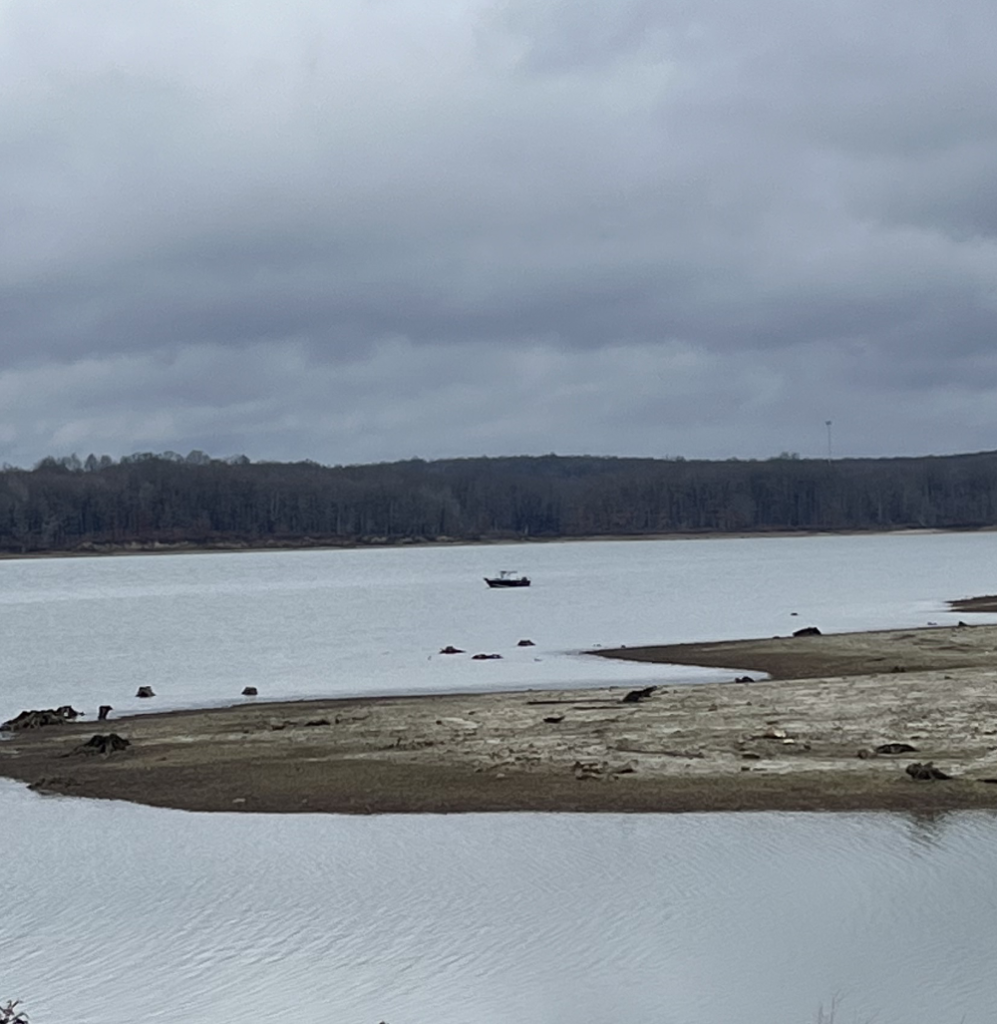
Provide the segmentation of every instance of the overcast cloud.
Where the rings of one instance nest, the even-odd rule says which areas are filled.
[[[784,450],[826,455],[828,419],[836,456],[939,453],[997,448],[997,7],[992,0],[754,0],[480,0],[0,0],[0,460],[27,466],[45,455],[174,450],[335,463],[464,455],[533,453],[766,457]]]

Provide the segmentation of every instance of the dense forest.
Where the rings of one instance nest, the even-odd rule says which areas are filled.
[[[181,545],[221,547],[378,544],[428,541],[733,532],[871,530],[914,528],[977,528],[997,524],[997,452],[939,457],[808,461],[789,454],[763,461],[708,461],[559,456],[478,458],[330,467],[312,463],[252,462],[243,456],[218,460],[194,451],[188,455],[140,453],[116,461],[106,456],[46,458],[31,470],[8,467],[0,472],[0,551],[20,554],[48,551],[94,551]]]

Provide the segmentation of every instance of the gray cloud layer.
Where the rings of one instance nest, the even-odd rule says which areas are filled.
[[[997,448],[997,8],[988,0],[802,4],[796,0],[574,3],[381,0],[238,0],[0,0],[0,459],[23,464],[47,454],[201,448],[219,454],[340,461],[549,451],[722,457],[824,452],[824,420],[833,419],[840,454],[895,454]]]

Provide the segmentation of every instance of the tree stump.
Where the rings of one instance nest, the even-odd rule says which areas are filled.
[[[627,703],[637,703],[650,698],[658,687],[656,686],[650,686],[645,688],[630,691],[622,698],[622,702]]]
[[[23,711],[13,718],[0,724],[0,730],[9,731],[15,731],[39,728],[52,725],[60,725],[73,720],[81,714],[70,706],[66,705],[55,709],[27,710]]]
[[[108,755],[124,750],[131,745],[130,741],[115,733],[105,735],[99,734],[93,735],[90,739],[76,748],[75,752],[87,755],[97,754]]]

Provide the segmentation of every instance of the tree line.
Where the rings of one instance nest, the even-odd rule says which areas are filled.
[[[997,524],[997,452],[920,458],[809,460],[788,454],[762,461],[540,456],[408,461],[368,465],[325,466],[312,462],[253,462],[242,456],[218,460],[198,451],[187,455],[140,453],[115,460],[105,456],[46,458],[32,469],[7,467],[0,471],[0,552],[96,551],[124,546],[190,545],[199,546],[335,545],[660,534],[986,527]]]

